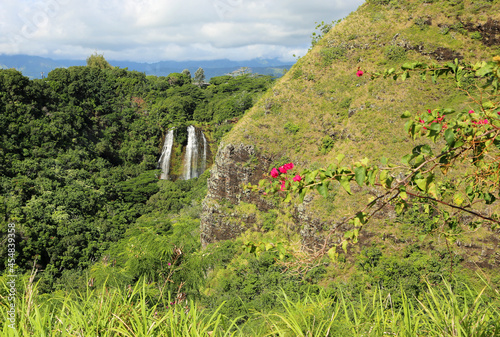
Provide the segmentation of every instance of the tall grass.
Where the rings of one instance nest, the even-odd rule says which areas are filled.
[[[36,284],[27,284],[24,293],[18,300],[17,309],[16,326],[15,330],[8,326],[7,316],[8,304],[6,298],[1,298],[0,313],[2,320],[1,336],[52,336],[97,336],[101,337],[118,336],[187,336],[234,336],[238,330],[234,322],[228,320],[219,313],[220,307],[213,312],[208,312],[197,307],[195,303],[184,300],[180,302],[167,296],[154,297],[149,294],[150,286],[143,282],[138,282],[134,287],[127,290],[104,287],[98,290],[90,289],[83,293],[68,293],[56,292],[50,296],[44,295],[37,295]]]
[[[439,287],[428,286],[428,291],[419,299],[409,299],[401,290],[402,300],[396,308],[391,301],[391,295],[379,289],[373,291],[369,297],[350,298],[340,290],[333,296],[322,292],[316,296],[308,294],[297,300],[292,300],[284,292],[280,295],[282,304],[272,312],[256,312],[247,325],[251,324],[252,329],[236,325],[238,319],[230,320],[220,313],[221,306],[212,311],[201,308],[195,303],[165,296],[153,291],[154,286],[143,281],[128,289],[109,288],[105,286],[100,289],[88,289],[82,293],[74,292],[70,293],[58,292],[48,295],[40,295],[31,279],[25,284],[23,293],[18,299],[16,329],[9,328],[7,318],[8,303],[5,297],[0,298],[0,312],[2,319],[1,336],[97,336],[101,337],[118,336],[281,336],[432,336],[500,336],[500,300],[499,291],[487,285],[478,291],[459,283],[445,283]]]
[[[293,302],[284,295],[282,302],[284,310],[279,313],[263,313],[259,314],[267,321],[268,330],[265,336],[312,336],[399,336],[403,337],[430,336],[500,336],[500,297],[498,291],[487,286],[479,291],[475,291],[463,284],[455,284],[459,290],[455,290],[451,283],[445,282],[441,288],[435,288],[428,283],[428,290],[423,299],[409,300],[402,290],[402,302],[397,308],[393,306],[390,294],[383,295],[382,290],[375,290],[369,298],[348,298],[340,291],[335,298],[328,297],[324,292],[314,297],[306,296],[301,300]]]

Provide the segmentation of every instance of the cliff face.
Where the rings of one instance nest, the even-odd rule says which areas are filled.
[[[262,218],[259,214],[274,210],[289,217],[287,226],[300,235],[302,244],[311,247],[323,244],[326,233],[337,228],[339,233],[344,229],[337,224],[366,205],[369,196],[378,192],[357,189],[353,196],[348,196],[333,188],[326,201],[320,201],[312,194],[303,203],[286,206],[244,190],[242,186],[249,183],[256,184],[277,162],[294,162],[298,170],[325,167],[334,162],[339,152],[346,155],[345,161],[354,162],[366,157],[375,162],[384,156],[395,163],[417,144],[404,134],[403,121],[398,117],[406,110],[416,114],[429,109],[453,107],[457,110],[468,109],[470,102],[464,93],[459,92],[445,82],[436,84],[413,77],[403,82],[388,80],[371,81],[366,76],[356,77],[357,68],[372,72],[399,66],[406,62],[420,61],[426,63],[450,61],[457,58],[470,62],[489,59],[499,51],[495,32],[489,34],[481,28],[500,21],[500,4],[458,1],[426,3],[416,0],[401,0],[392,2],[370,1],[339,23],[280,79],[234,127],[219,148],[208,183],[208,193],[203,205],[201,236],[204,245],[217,241],[236,237],[247,229],[261,230]],[[373,221],[382,223],[394,217],[392,210],[388,208]]]
[[[201,220],[201,239],[204,246],[215,241],[233,238],[237,236],[255,222],[255,214],[248,214],[244,216],[235,212],[227,212],[227,208],[222,206],[229,204],[239,204],[243,202],[253,204],[261,211],[265,211],[273,207],[270,203],[257,195],[243,189],[243,185],[250,183],[255,184],[264,176],[264,168],[269,164],[269,160],[261,157],[257,154],[253,146],[240,144],[221,144],[211,171],[211,175],[207,182],[208,192],[203,204],[203,212]]]

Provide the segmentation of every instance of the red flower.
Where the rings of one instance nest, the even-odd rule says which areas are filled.
[[[469,110],[468,113],[471,114],[475,112],[473,110]]]
[[[271,175],[273,178],[277,178],[279,175],[279,173],[276,168],[273,168],[271,171]]]
[[[294,168],[294,164],[292,163],[287,163],[289,164],[285,164],[284,167],[286,170],[289,170]]]
[[[293,181],[298,182],[302,180],[302,177],[300,175],[296,175],[293,179]]]
[[[285,185],[286,183],[283,179],[281,182],[281,185],[280,188],[282,192],[285,188]]]
[[[429,112],[427,113],[431,113],[431,110],[430,109],[426,110]]]
[[[359,78],[360,77],[365,73],[361,70],[358,70],[356,74]]]
[[[287,172],[287,168],[284,167],[286,166],[281,166],[280,168],[279,166],[279,171],[284,174]]]

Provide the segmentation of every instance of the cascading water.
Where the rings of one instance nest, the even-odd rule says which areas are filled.
[[[184,170],[183,175],[183,179],[186,180],[197,177],[196,175],[195,177],[196,167],[193,166],[196,165],[198,161],[198,147],[196,133],[196,129],[192,126],[188,126],[187,130],[188,132],[188,139],[186,149]]]
[[[186,152],[184,162],[184,171],[182,177],[182,179],[186,180],[199,177],[206,169],[207,151],[207,142],[205,136],[201,130],[197,129],[193,126],[189,126],[187,130],[188,132],[188,140],[186,148]]]
[[[208,144],[204,133],[199,129],[197,129],[193,126],[188,126],[187,130],[188,136],[187,143],[183,160],[183,171],[179,178],[180,179],[186,180],[199,177],[206,169],[207,163]],[[162,171],[159,179],[169,179],[170,164],[171,160],[174,138],[174,130],[172,129],[167,133],[161,155],[158,164]]]
[[[164,145],[162,151],[162,153],[158,162],[159,169],[160,167],[162,171],[159,179],[168,179],[172,149],[173,145],[174,135],[174,129],[170,129],[167,134],[165,138]]]

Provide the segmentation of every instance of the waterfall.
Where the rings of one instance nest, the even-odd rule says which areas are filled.
[[[162,151],[162,153],[158,162],[159,169],[160,167],[162,171],[162,172],[160,176],[160,179],[168,179],[168,177],[170,166],[170,162],[173,144],[174,136],[174,129],[170,129],[166,135]]]
[[[184,162],[184,171],[182,177],[185,181],[186,180],[199,177],[206,169],[207,153],[207,142],[205,136],[201,130],[197,129],[193,126],[189,126],[187,130],[188,132],[188,139],[186,148],[186,152]]]
[[[207,154],[209,150],[206,138],[203,132],[193,126],[188,126],[187,129],[188,136],[187,143],[184,153],[183,161],[182,174],[178,177],[181,179],[186,180],[199,177],[206,169],[207,163]],[[159,179],[169,179],[169,175],[174,137],[174,129],[170,129],[165,137],[165,140],[160,158],[158,162],[158,166],[162,171]],[[175,177],[174,173],[171,174]]]
[[[198,158],[198,150],[196,133],[196,129],[192,126],[188,126],[187,130],[188,132],[188,139],[186,148],[185,161],[184,171],[183,175],[183,179],[186,180],[197,177],[195,167],[192,167],[197,164]]]
[[[202,137],[203,141],[203,159],[202,163],[201,170],[200,174],[204,174],[202,173],[206,170],[207,156],[207,143],[206,138],[203,132],[201,132]]]

